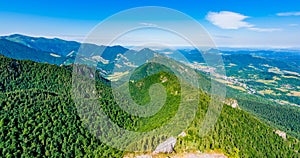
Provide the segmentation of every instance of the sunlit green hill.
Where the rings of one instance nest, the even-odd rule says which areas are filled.
[[[52,65],[11,59],[1,56],[0,59],[0,86],[1,90],[0,97],[0,157],[20,157],[24,156],[31,157],[47,156],[62,157],[88,156],[97,157],[121,157],[125,154],[124,152],[104,144],[86,129],[84,123],[77,113],[77,109],[71,96],[71,84],[72,66],[62,67]],[[214,129],[207,135],[203,137],[199,137],[198,132],[208,107],[209,96],[205,92],[200,91],[200,101],[196,117],[188,129],[184,130],[187,136],[177,138],[176,151],[180,153],[191,150],[199,150],[203,152],[212,151],[220,151],[228,156],[249,157],[299,157],[299,141],[288,135],[286,140],[275,133],[275,129],[266,125],[247,112],[225,105]],[[97,90],[105,97],[99,98],[99,107],[103,108],[107,115],[118,125],[133,131],[145,131],[154,129],[168,121],[176,112],[176,101],[177,96],[174,92],[177,88],[178,84],[173,74],[165,71],[167,69],[160,69],[163,70],[143,79],[137,77],[132,85],[132,95],[139,99],[140,103],[147,103],[148,91],[149,86],[154,83],[161,82],[161,75],[173,82],[163,84],[167,89],[166,94],[169,100],[175,100],[166,104],[161,110],[158,115],[148,119],[142,119],[122,111],[114,101],[110,88],[104,79],[98,76],[96,84]],[[146,138],[140,141],[140,146],[147,145],[152,139]],[[165,118],[160,122],[158,121],[160,113]],[[150,66],[152,65],[145,65],[145,69]],[[138,76],[141,71],[137,71]],[[139,83],[144,83],[141,87]]]

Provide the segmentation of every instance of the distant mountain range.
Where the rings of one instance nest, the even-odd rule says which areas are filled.
[[[252,94],[261,91],[260,95],[276,100],[280,97],[279,103],[282,99],[300,105],[300,100],[298,96],[300,85],[298,85],[300,76],[300,53],[295,51],[288,51],[284,52],[283,50],[278,51],[274,50],[239,50],[235,49],[223,51],[216,49],[210,49],[207,51],[203,51],[195,49],[184,49],[174,50],[170,49],[152,50],[148,48],[144,48],[140,50],[134,50],[119,46],[101,46],[93,44],[74,42],[76,41],[68,41],[56,38],[51,39],[40,37],[32,37],[16,34],[13,35],[0,37],[0,54],[15,59],[28,60],[59,65],[69,65],[75,62],[88,65],[97,65],[97,68],[102,76],[108,79],[116,79],[116,76],[120,76],[120,72],[125,72],[140,66],[152,58],[159,55],[171,58],[185,63],[198,70],[209,74],[214,70],[213,65],[207,65],[202,55],[204,54],[208,57],[222,54],[226,75],[218,75],[222,82],[231,84],[237,88]],[[265,94],[264,89],[266,88],[275,92],[272,94]],[[282,86],[287,88],[282,90]],[[102,52],[101,56],[99,52]]]
[[[136,56],[139,51],[134,50],[130,50],[121,46],[100,46],[93,44],[83,44],[73,41],[68,41],[56,38],[51,39],[40,37],[31,37],[18,34],[0,37],[0,54],[15,59],[26,59],[39,62],[44,62],[52,64],[61,65],[61,64],[68,65],[73,63],[80,47],[84,48],[85,52],[80,54],[77,59],[87,63],[90,62],[100,62],[100,67],[106,71],[110,71],[104,67],[113,67],[119,57],[125,54],[126,58],[131,58],[128,56]],[[248,60],[243,60],[244,64],[250,64],[256,55],[268,59],[259,59],[263,62],[269,62],[266,60],[273,59],[287,62],[290,66],[299,68],[300,58],[300,53],[293,51],[289,52],[289,51],[284,52],[283,50],[278,51],[266,50],[253,50],[225,49],[225,51],[221,51],[214,49],[209,49],[208,53],[218,53],[223,54],[224,62],[239,62],[241,58],[247,58]],[[184,56],[188,61],[192,62],[205,63],[205,61],[201,55],[201,53],[207,53],[194,49],[184,49],[176,50],[166,49],[153,51],[149,49],[140,50],[146,54],[159,53],[172,58],[180,60],[178,54]],[[103,51],[103,55],[99,56],[99,51]],[[144,51],[150,51],[147,53]]]
[[[121,53],[122,54],[129,49],[124,48],[120,46],[107,47],[103,46],[98,46],[94,44],[82,44],[78,42],[72,41],[68,41],[56,38],[52,39],[45,38],[41,37],[37,38],[38,37],[32,37],[16,34],[13,35],[0,37],[0,51],[2,55],[10,57],[16,59],[26,59],[35,61],[40,62],[45,62],[58,65],[63,64],[67,65],[73,63],[79,48],[83,46],[87,49],[89,49],[92,51],[84,57],[91,57],[95,54],[94,50],[103,50],[105,47],[105,50],[101,56],[106,60],[110,60],[110,61],[115,59],[117,55],[115,52]]]

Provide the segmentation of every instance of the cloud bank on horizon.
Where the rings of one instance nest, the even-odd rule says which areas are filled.
[[[277,16],[300,16],[300,11],[298,12],[287,12],[277,13]]]

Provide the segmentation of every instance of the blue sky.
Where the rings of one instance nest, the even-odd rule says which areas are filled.
[[[5,35],[18,33],[35,36],[58,37],[70,40],[82,40],[98,23],[117,12],[135,7],[148,6],[160,6],[175,9],[189,15],[203,25],[205,29],[209,32],[216,44],[220,47],[224,46],[229,47],[300,47],[300,2],[296,0],[277,1],[271,0],[253,0],[249,1],[223,0],[202,0],[172,1],[162,0],[158,1],[154,0],[116,0],[99,2],[99,0],[91,1],[71,1],[67,0],[63,1],[54,0],[50,1],[43,0],[39,1],[29,0],[15,0],[13,1],[0,1],[0,18],[1,22],[0,29],[0,35]],[[176,23],[181,23],[180,19],[171,19]],[[121,21],[126,24],[126,18]],[[157,17],[159,21],[159,14]]]

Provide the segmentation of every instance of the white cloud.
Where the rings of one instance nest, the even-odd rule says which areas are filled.
[[[299,24],[290,24],[287,26],[294,27],[299,26]]]
[[[260,32],[270,32],[279,31],[282,29],[278,28],[262,28],[252,27],[248,29],[250,30]]]
[[[138,24],[146,26],[151,27],[156,27],[158,25],[151,23],[142,22]]]
[[[214,38],[223,39],[228,39],[233,38],[231,36],[221,35],[214,35]]]
[[[280,13],[275,14],[278,16],[300,16],[300,12],[284,12]]]
[[[244,21],[246,19],[250,17],[243,15],[242,14],[228,11],[223,11],[219,12],[209,12],[207,16],[205,18],[213,24],[221,28],[226,29],[231,29],[248,28],[254,26],[250,24],[249,23]]]
[[[252,24],[245,21],[244,20],[251,17],[247,16],[246,16],[242,14],[228,11],[223,11],[219,12],[209,12],[205,18],[213,24],[223,29],[235,29],[246,28],[253,31],[262,32],[272,32],[282,30],[279,28],[259,28]]]

